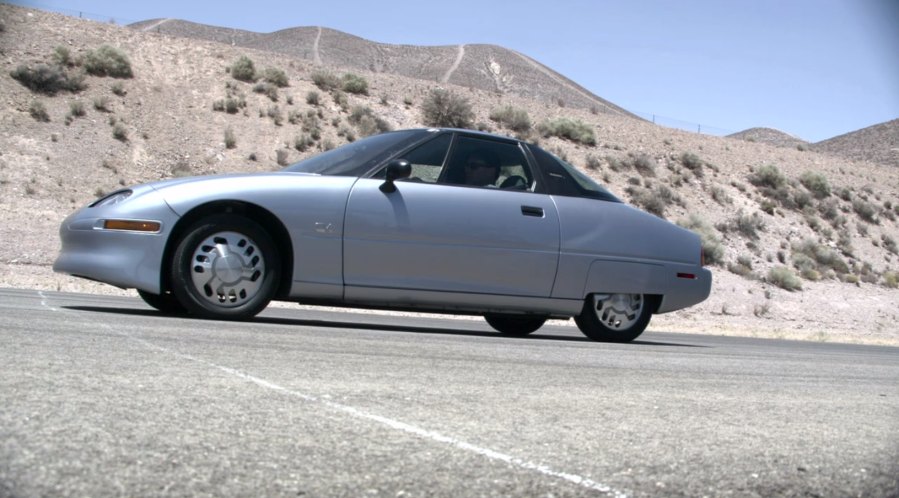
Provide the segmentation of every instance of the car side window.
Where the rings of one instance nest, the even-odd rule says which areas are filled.
[[[452,137],[452,134],[442,134],[404,154],[401,158],[409,162],[412,168],[411,176],[406,178],[399,181],[411,181],[429,183],[436,183],[438,179],[446,157]],[[373,178],[384,178],[386,174],[386,168],[382,168]]]
[[[536,146],[530,145],[529,148],[542,171],[546,180],[546,188],[550,194],[575,197],[588,197],[613,202],[621,202],[613,194],[571,165]]]
[[[439,181],[444,184],[526,191],[532,190],[534,184],[533,175],[521,150],[516,144],[482,139],[473,137],[459,136],[456,141],[449,161]]]

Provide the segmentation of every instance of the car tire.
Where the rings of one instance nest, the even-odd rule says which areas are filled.
[[[586,297],[581,314],[575,317],[575,322],[584,335],[595,341],[622,343],[631,342],[643,333],[649,322],[652,314],[651,300],[646,295],[638,294],[593,294]]]
[[[263,310],[275,295],[280,279],[280,257],[270,236],[260,225],[242,216],[229,214],[212,216],[201,220],[186,230],[174,253],[171,268],[171,280],[174,293],[180,302],[191,314],[206,318],[238,320],[251,318]]]
[[[488,314],[484,316],[488,324],[503,335],[520,337],[525,336],[539,329],[545,322],[548,318],[541,316],[519,315],[493,314]]]
[[[155,294],[140,290],[136,290],[145,303],[162,313],[176,315],[186,313],[185,308],[173,293],[169,292],[165,292],[161,294]]]

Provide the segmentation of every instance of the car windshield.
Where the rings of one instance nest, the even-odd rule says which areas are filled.
[[[420,139],[427,134],[427,130],[405,130],[375,135],[337,148],[309,158],[286,167],[283,171],[309,173],[331,176],[360,176],[376,165]]]

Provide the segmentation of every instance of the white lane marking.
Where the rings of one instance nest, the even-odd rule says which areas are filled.
[[[445,435],[386,417],[370,413],[356,408],[292,390],[269,381],[230,367],[224,366],[187,354],[178,352],[158,345],[146,340],[112,328],[101,322],[101,326],[114,331],[127,338],[133,340],[153,349],[214,368],[264,388],[299,398],[305,401],[317,403],[354,417],[376,422],[384,426],[436,442],[445,444],[520,468],[537,472],[546,476],[563,480],[617,498],[627,498],[626,494],[609,486],[579,475],[558,471],[546,465],[538,464],[494,450],[476,445]],[[48,305],[44,293],[38,292],[42,298],[41,304],[53,311],[60,311]]]
[[[52,311],[59,311],[57,308],[53,307],[48,304],[48,298],[44,293],[44,292],[40,290],[39,289],[38,294],[41,299],[41,306],[45,307],[51,310]]]

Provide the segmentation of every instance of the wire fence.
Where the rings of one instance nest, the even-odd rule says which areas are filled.
[[[630,111],[634,114],[655,124],[666,127],[703,134],[719,136],[723,136],[736,133],[740,130],[732,130],[673,118],[650,113],[638,112]]]
[[[636,111],[628,111],[655,124],[666,127],[703,134],[719,136],[730,135],[740,130],[732,130],[678,119],[651,113]],[[10,4],[60,13],[73,17],[111,24],[126,25],[146,20],[148,19],[131,19],[84,11],[62,8],[32,1],[1,0]]]

